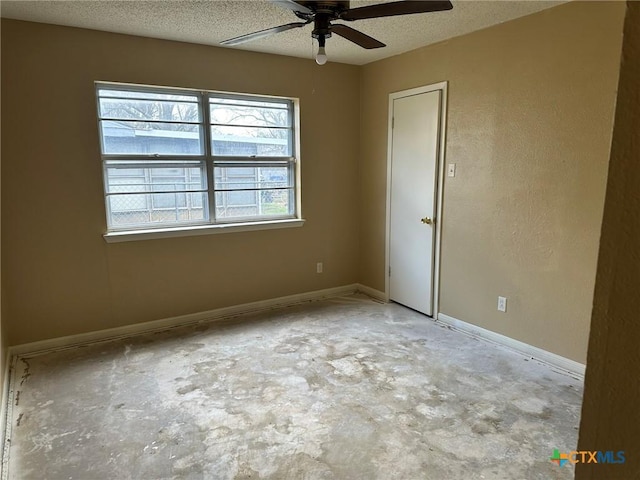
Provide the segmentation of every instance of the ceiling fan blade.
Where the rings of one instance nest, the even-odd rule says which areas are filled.
[[[221,45],[236,45],[255,40],[292,29],[306,26],[309,22],[295,22],[251,33],[225,40],[220,42]]]
[[[307,14],[312,14],[313,12],[308,8],[292,0],[268,0],[272,3],[279,6],[292,11]]]
[[[450,10],[453,6],[449,0],[423,0],[421,1],[398,1],[361,7],[348,10],[341,14],[339,18],[342,20],[354,20],[374,18],[421,13],[435,12],[439,11]]]
[[[373,49],[387,46],[378,40],[348,26],[340,24],[333,24],[331,27],[331,32],[336,34],[366,49]]]

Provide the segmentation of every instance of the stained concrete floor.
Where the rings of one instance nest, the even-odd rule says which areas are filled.
[[[9,479],[446,479],[572,479],[572,467],[553,464],[549,458],[554,448],[569,451],[576,445],[582,389],[581,382],[509,350],[449,329],[397,304],[383,305],[360,295],[320,301],[204,325],[193,326],[18,359],[10,424],[10,447],[5,458]]]

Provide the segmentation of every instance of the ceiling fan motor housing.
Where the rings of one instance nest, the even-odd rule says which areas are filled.
[[[312,32],[312,37],[318,39],[324,47],[324,39],[331,37],[331,21],[338,19],[341,14],[349,9],[350,4],[349,0],[324,0],[319,1],[305,0],[299,0],[294,2],[312,11],[312,13],[294,12],[298,17],[307,20],[313,20],[314,24],[314,28]]]
[[[336,20],[341,13],[348,10],[350,6],[349,0],[321,0],[317,1],[309,0],[297,0],[296,3],[314,12],[324,12],[332,14],[332,20]]]

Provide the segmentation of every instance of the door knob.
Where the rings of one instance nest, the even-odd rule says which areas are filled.
[[[426,217],[421,219],[421,223],[426,224],[432,224],[433,222],[431,218],[430,217]]]

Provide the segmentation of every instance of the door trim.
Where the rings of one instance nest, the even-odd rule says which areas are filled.
[[[433,280],[432,284],[433,292],[432,313],[433,318],[437,318],[439,311],[440,261],[441,253],[442,213],[445,162],[446,131],[447,109],[447,97],[448,81],[438,83],[397,92],[389,93],[388,114],[387,168],[386,203],[385,264],[385,300],[390,301],[390,282],[389,278],[390,252],[391,191],[392,143],[393,102],[397,99],[435,91],[441,91],[440,133],[439,139],[436,170],[437,174],[436,191],[436,213],[433,270]]]

